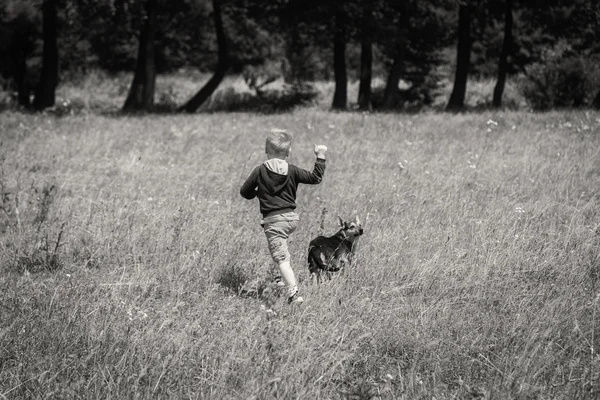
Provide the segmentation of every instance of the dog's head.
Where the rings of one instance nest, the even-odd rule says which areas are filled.
[[[363,234],[363,229],[360,220],[357,215],[354,220],[350,221],[346,221],[342,218],[338,216],[339,221],[341,226],[340,234],[346,238],[349,238],[353,240],[359,236]]]

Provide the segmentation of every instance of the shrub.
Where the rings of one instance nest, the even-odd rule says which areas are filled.
[[[528,67],[521,85],[521,91],[533,109],[543,110],[555,107],[578,107],[590,105],[600,86],[600,69],[598,65],[598,58],[588,57],[578,54],[573,54],[567,46],[560,44],[544,54],[541,61]]]
[[[219,91],[213,95],[207,104],[204,109],[212,111],[218,111],[239,112],[237,111],[252,112],[272,113],[289,111],[298,106],[308,105],[313,103],[319,95],[319,91],[312,85],[304,83],[297,84],[284,84],[279,87],[275,87],[261,90],[255,94],[247,91],[243,92],[238,91],[233,87],[229,87]]]

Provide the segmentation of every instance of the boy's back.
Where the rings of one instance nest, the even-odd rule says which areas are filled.
[[[282,213],[294,210],[296,207],[297,188],[300,183],[307,184],[317,184],[321,182],[325,167],[325,160],[317,158],[312,172],[300,168],[281,159],[274,158],[268,160],[261,165],[255,168],[240,190],[241,195],[248,199],[258,197],[260,205],[260,211],[264,218],[277,213]]]

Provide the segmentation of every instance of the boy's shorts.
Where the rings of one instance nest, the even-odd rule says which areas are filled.
[[[287,242],[289,235],[295,231],[299,223],[299,216],[294,212],[288,212],[286,213],[270,216],[264,219],[263,224],[264,231],[267,239],[269,250],[274,261],[279,264],[290,261],[290,255]]]

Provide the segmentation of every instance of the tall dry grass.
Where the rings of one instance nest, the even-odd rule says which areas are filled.
[[[600,114],[578,112],[393,115],[342,113],[302,110],[283,115],[220,114],[188,116],[106,117],[90,115],[60,118],[12,113],[1,114],[0,307],[0,398],[258,398],[429,398],[563,398],[594,398],[598,395],[600,195]],[[258,204],[241,199],[238,188],[252,168],[263,160],[264,131],[271,127],[285,127],[297,133],[290,161],[308,169],[313,164],[312,143],[324,142],[330,147],[325,178],[320,186],[299,188],[300,225],[290,245],[305,304],[292,308],[269,289],[259,297],[241,295],[248,281],[264,289],[271,265],[258,220]],[[359,242],[356,264],[342,276],[320,286],[309,286],[305,261],[307,242],[318,233],[324,208],[326,232],[335,232],[335,215],[361,215],[366,232]],[[264,303],[272,304],[275,314],[260,310]]]

